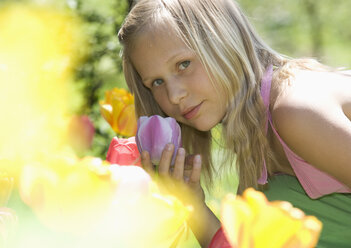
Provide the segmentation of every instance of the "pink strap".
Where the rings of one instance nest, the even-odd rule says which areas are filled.
[[[274,66],[270,65],[265,72],[262,79],[261,84],[261,95],[263,99],[264,104],[266,108],[266,110],[267,116],[269,113],[270,91],[273,71],[273,67]],[[262,172],[261,176],[258,180],[258,183],[262,185],[267,183],[268,176],[267,173],[267,169],[265,160],[264,160]],[[266,121],[265,126],[265,132],[267,135],[268,127],[268,122],[269,116],[268,115]]]

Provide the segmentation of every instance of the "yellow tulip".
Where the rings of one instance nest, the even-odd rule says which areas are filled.
[[[0,207],[6,206],[8,200],[11,194],[14,182],[14,178],[9,176],[7,173],[3,172],[0,171]]]
[[[104,118],[110,125],[115,132],[120,135],[128,137],[133,136],[136,134],[137,125],[135,113],[134,102],[134,98],[128,91],[124,89],[115,88],[105,93],[105,99],[100,102],[100,107],[101,113]]]
[[[223,226],[227,237],[230,243],[233,247],[245,248],[254,247],[269,247],[273,248],[286,247],[313,247],[317,244],[320,232],[323,224],[316,218],[312,216],[307,216],[300,210],[294,207],[288,202],[279,201],[269,202],[266,198],[263,193],[254,190],[251,188],[246,190],[242,196],[227,195],[223,201],[222,205],[221,214]]]
[[[27,4],[11,3],[13,4],[1,4],[0,9],[0,108],[1,115],[0,142],[0,158],[15,160],[20,158],[27,161],[37,159],[38,153],[45,151],[49,153],[53,153],[60,149],[64,141],[67,123],[67,117],[69,110],[69,84],[72,79],[74,69],[82,57],[85,45],[78,18],[67,12],[48,7],[43,7]]]
[[[39,163],[34,163],[25,165],[21,173],[20,186],[20,194],[23,201],[31,207],[41,221],[50,228],[59,231],[69,232],[75,234],[79,234],[84,233],[91,228],[94,222],[98,221],[102,214],[105,206],[111,201],[113,185],[106,178],[110,175],[105,165],[102,164],[99,159],[87,158],[80,160],[73,157],[54,156]],[[96,161],[99,165],[95,167]]]
[[[161,194],[155,183],[152,182],[150,177],[140,166],[122,166],[111,164],[98,158],[89,157],[78,159],[73,157],[55,156],[42,161],[41,163],[25,165],[22,172],[20,184],[20,194],[23,201],[29,205],[42,223],[54,231],[69,233],[80,239],[84,247],[108,246],[125,247],[170,247],[173,242],[179,242],[186,237],[187,228],[186,221],[190,210],[174,197],[167,195]]]
[[[172,247],[182,247],[178,244],[185,240],[187,236],[188,228],[186,223],[190,210],[183,205],[177,198],[169,195],[164,195],[158,192],[154,192],[146,196],[136,199],[126,200],[117,204],[112,208],[114,213],[109,215],[113,222],[109,220],[106,226],[105,233],[108,237],[113,238],[112,244],[116,244],[116,247],[151,247],[155,248]],[[104,240],[109,240],[104,236]]]

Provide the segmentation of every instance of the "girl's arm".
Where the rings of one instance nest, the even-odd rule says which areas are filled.
[[[211,243],[212,239],[221,226],[220,222],[210,209],[207,206],[204,202],[201,204],[197,205],[193,205],[194,209],[193,213],[190,218],[189,217],[188,223],[201,246],[202,247],[209,247],[210,243]]]
[[[326,94],[322,96],[312,96],[307,99],[306,95],[302,95],[301,92],[296,92],[300,94],[295,94],[291,97],[279,103],[272,113],[274,124],[281,137],[290,148],[292,150],[310,164],[332,176],[342,183],[351,188],[351,122],[344,111],[342,105]]]
[[[174,147],[172,144],[168,144],[163,151],[158,169],[159,179],[167,190],[178,197],[186,206],[191,206],[192,210],[188,223],[194,234],[202,247],[208,247],[213,237],[220,227],[220,222],[210,209],[209,209],[205,203],[205,196],[200,184],[201,166],[201,155],[196,155],[192,160],[192,165],[190,166],[186,164],[185,150],[183,148],[179,148],[177,154],[174,167],[171,170],[171,163]],[[154,173],[153,167],[148,153],[144,151],[142,154],[142,163],[145,170],[150,173]]]

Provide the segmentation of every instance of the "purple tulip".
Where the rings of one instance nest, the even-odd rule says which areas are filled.
[[[161,157],[162,152],[164,149],[166,144],[173,143],[175,147],[174,152],[172,159],[172,164],[174,164],[175,156],[178,148],[181,147],[181,131],[180,127],[174,118],[169,117],[165,118],[157,115],[150,116],[152,117],[143,116],[138,119],[137,128],[136,141],[138,149],[140,153],[144,150],[148,151],[150,155],[152,164],[158,165]]]

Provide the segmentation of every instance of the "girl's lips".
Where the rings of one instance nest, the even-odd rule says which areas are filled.
[[[200,104],[192,108],[188,111],[183,114],[184,118],[188,119],[188,120],[194,117],[198,112],[201,107],[202,103],[202,101]]]

